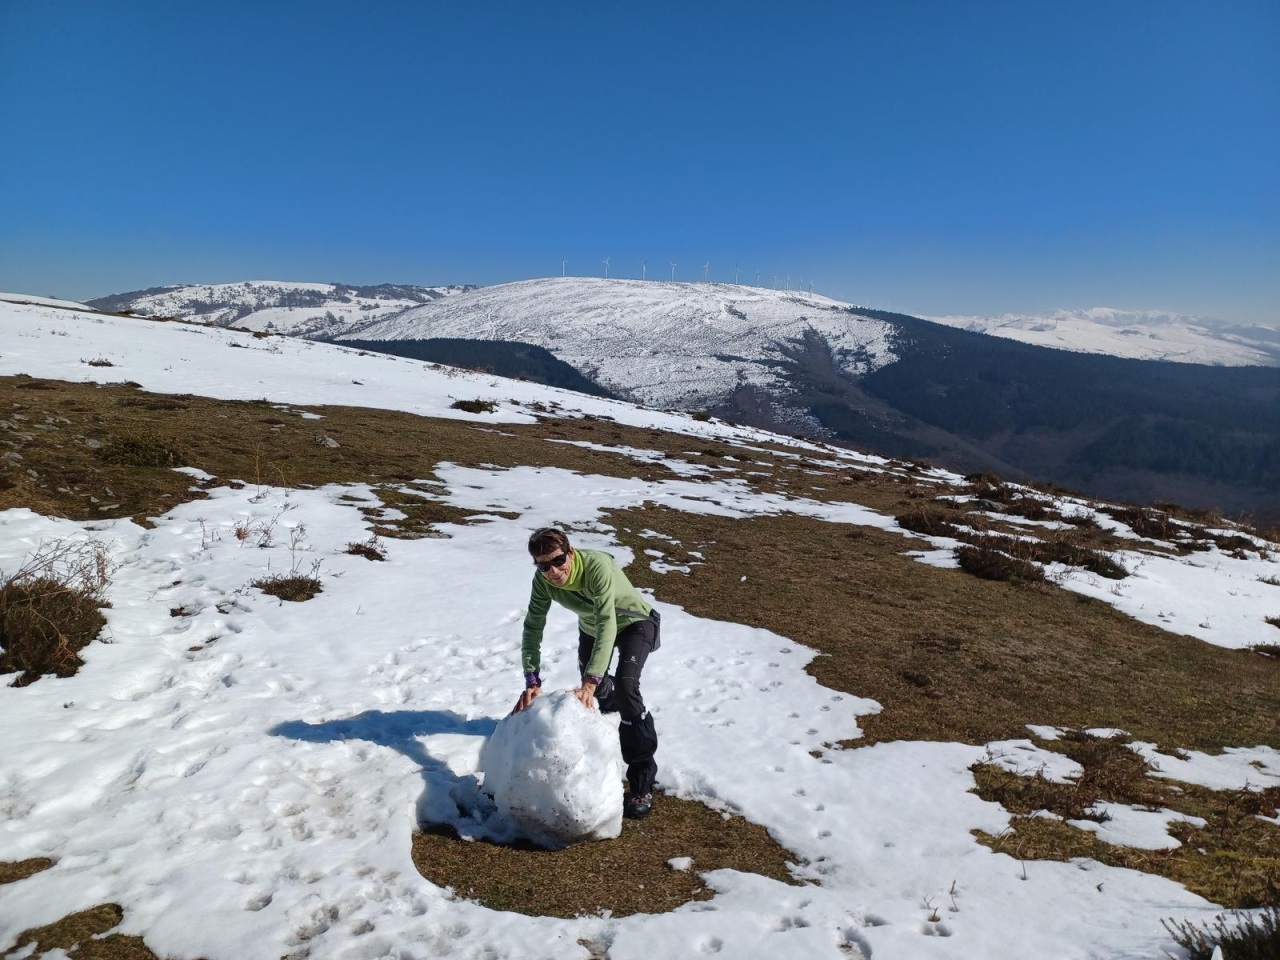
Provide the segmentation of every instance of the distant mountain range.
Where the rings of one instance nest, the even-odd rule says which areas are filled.
[[[922,319],[865,308],[804,293],[721,284],[550,277],[482,288],[250,283],[166,288],[91,301],[93,307],[142,315],[186,315],[216,323],[323,339],[358,341],[360,347],[455,363],[567,385],[579,374],[611,393],[654,407],[701,410],[772,429],[838,441],[883,454],[933,460],[955,469],[1043,481],[1138,502],[1165,500],[1280,519],[1280,333],[1266,328],[1220,328],[1192,318],[1098,310],[1039,317]]]
[[[1231,366],[1280,366],[1280,329],[1255,324],[1233,325],[1198,317],[1154,311],[1124,311],[1107,307],[1073,311],[1060,310],[1048,315],[1007,314],[997,317],[947,316],[924,319],[973,332],[992,334],[1039,346],[1129,358]]]
[[[245,281],[240,283],[176,285],[114,295],[87,301],[88,306],[110,312],[127,312],[146,317],[194,317],[219,326],[238,326],[253,330],[325,339],[373,319],[390,317],[408,309],[475,288],[467,286],[424,287],[408,285],[355,286],[336,283],[308,283],[265,281]]]

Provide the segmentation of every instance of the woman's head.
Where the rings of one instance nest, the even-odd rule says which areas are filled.
[[[544,527],[536,530],[529,536],[528,547],[531,556],[538,557],[545,554],[563,551],[568,552],[571,548],[567,535],[560,529],[555,527]]]
[[[569,578],[572,568],[573,551],[566,534],[560,529],[553,527],[545,527],[534,531],[529,538],[528,545],[529,552],[539,570],[546,579],[558,586],[563,585]]]

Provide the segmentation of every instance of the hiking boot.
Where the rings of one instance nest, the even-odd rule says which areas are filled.
[[[652,807],[652,793],[644,794],[629,794],[624,799],[624,817],[631,819],[643,819],[651,813]]]

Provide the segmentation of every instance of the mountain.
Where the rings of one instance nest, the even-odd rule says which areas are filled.
[[[571,278],[549,278],[455,291],[406,305],[402,300],[346,309],[341,322],[333,305],[292,308],[313,321],[293,324],[292,332],[358,342],[366,350],[383,341],[391,352],[418,350],[409,341],[472,340],[478,345],[467,365],[500,371],[514,342],[542,348],[612,394],[654,407],[701,411],[795,435],[837,441],[888,456],[927,459],[965,473],[992,472],[1011,478],[1046,481],[1104,496],[1144,503],[1169,501],[1280,522],[1280,370],[1273,366],[1210,366],[1055,349],[807,294],[723,284]],[[1112,343],[1134,348],[1132,317],[1096,310],[1083,320],[1059,325],[1069,334],[1113,330]],[[288,296],[328,297],[353,288],[298,285]],[[122,295],[110,304],[154,312],[156,301]],[[1185,355],[1191,324],[1164,346]],[[276,307],[250,315],[258,322],[280,314]],[[210,287],[193,301],[211,309]],[[1263,331],[1253,329],[1250,343],[1266,343]],[[333,321],[313,322],[321,307]]]
[[[255,331],[267,331],[297,336],[324,337],[371,320],[388,318],[406,310],[472,288],[464,286],[425,287],[391,284],[356,286],[334,283],[309,283],[266,281],[245,281],[240,283],[177,285],[109,296],[86,301],[90,307],[108,312],[126,312],[145,317],[194,317],[219,326],[236,326]]]
[[[798,293],[725,285],[554,278],[481,288],[360,326],[361,343],[442,336],[524,341],[542,346],[618,395],[655,407],[705,410],[754,425],[846,443],[890,456],[930,459],[960,471],[1033,479],[1138,502],[1169,501],[1280,520],[1280,369],[1257,366],[1220,366],[1135,359],[1049,348]]]
[[[1204,318],[1154,311],[1127,311],[1101,307],[1075,311],[1061,310],[1045,315],[1006,314],[998,317],[974,316],[930,316],[922,319],[972,332],[989,334],[1039,346],[1128,358],[1230,366],[1280,366],[1280,330],[1262,325],[1230,325]]]
[[[782,292],[734,285],[570,278],[532,280],[487,287],[359,325],[338,338],[366,341],[446,337],[529,342],[545,348],[613,392],[652,407],[690,409],[718,408],[739,391],[780,399],[773,405],[779,420],[797,430],[820,428],[804,407],[784,401],[791,391],[787,372],[794,347],[806,337],[820,336],[832,352],[833,362],[843,374],[856,379],[895,359],[889,344],[892,324],[852,312],[848,304],[800,292]]]

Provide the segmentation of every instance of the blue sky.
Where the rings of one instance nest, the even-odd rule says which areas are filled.
[[[651,276],[699,279],[708,260],[713,281],[780,277],[841,299],[917,313],[995,313],[1100,306],[1165,309],[1238,321],[1280,322],[1280,4],[1268,0],[1049,2],[547,3],[0,0],[0,290],[83,298],[162,284],[250,279],[485,284],[561,273],[601,276],[608,255],[613,276]]]

